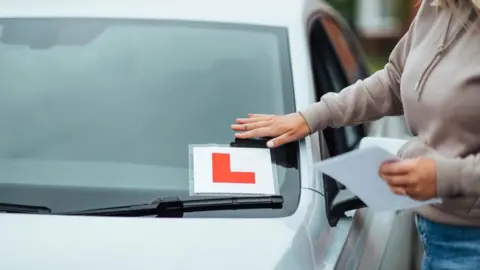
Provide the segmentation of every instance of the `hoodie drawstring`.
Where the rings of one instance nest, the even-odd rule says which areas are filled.
[[[456,41],[457,41],[461,34],[465,32],[467,23],[477,17],[476,11],[472,11],[468,16],[466,20],[464,20],[459,28],[455,32],[451,38],[447,42],[448,35],[450,31],[451,26],[454,12],[450,14],[446,30],[443,35],[440,45],[438,46],[435,54],[432,60],[428,65],[424,72],[421,75],[419,80],[415,86],[414,91],[418,92],[417,101],[419,101],[423,92],[425,84],[428,78],[433,70],[441,60],[444,52]]]

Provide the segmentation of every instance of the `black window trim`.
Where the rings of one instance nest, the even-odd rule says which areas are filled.
[[[333,47],[320,19],[324,16],[328,16],[338,22],[334,17],[321,13],[313,18],[310,22],[308,34],[312,64],[312,70],[317,100],[322,95],[326,93],[324,89],[330,89],[333,84],[332,80],[328,78],[326,70],[318,72],[319,67],[315,62],[321,60],[326,59],[328,53],[334,59],[335,65],[328,68],[334,68],[336,73],[344,75],[340,77],[341,85],[346,86],[351,84],[345,74],[345,70],[343,66],[340,62],[336,51]],[[347,192],[336,180],[324,174],[323,179],[324,195],[327,219],[331,227],[335,227],[340,219],[345,216],[345,212],[365,207],[365,204],[357,197],[345,196]],[[337,142],[335,134],[342,131],[344,128],[335,130],[330,127],[320,133],[321,147],[325,146],[322,141],[326,142],[329,155],[336,155],[353,150],[358,145],[359,141],[351,148],[344,151],[336,151],[329,146],[333,141]],[[366,132],[363,125],[359,125],[354,128],[361,133],[361,138],[365,136]],[[343,32],[345,26],[339,22]],[[323,69],[326,69],[325,65],[321,65]],[[355,51],[352,52],[356,55]],[[364,57],[361,55],[361,59]]]

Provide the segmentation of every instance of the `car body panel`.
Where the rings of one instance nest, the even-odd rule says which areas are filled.
[[[255,0],[236,1],[206,0],[201,2],[188,0],[169,1],[165,0],[142,0],[136,1],[128,0],[120,2],[112,0],[105,0],[100,2],[93,0],[75,1],[48,0],[41,2],[32,0],[8,1],[0,1],[1,6],[0,17],[59,17],[104,18],[161,19],[166,19],[202,21],[208,17],[208,21],[244,23],[260,25],[285,26],[292,26],[299,23],[302,17],[322,2],[313,0],[301,1],[287,1],[278,5],[278,1],[270,0],[255,1]]]
[[[0,214],[0,222],[2,226],[0,252],[4,259],[0,260],[0,269],[69,269],[114,269],[236,269],[314,269],[314,259],[311,251],[310,236],[306,227],[309,218],[316,215],[312,213],[315,209],[307,207],[298,207],[307,211],[297,211],[292,217],[274,219],[170,219],[56,216],[15,214]],[[309,204],[313,201],[321,201],[317,193],[307,190],[302,193],[301,205]]]

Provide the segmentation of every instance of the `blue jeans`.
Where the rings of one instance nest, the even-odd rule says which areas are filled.
[[[422,270],[480,270],[480,228],[476,228],[447,225],[436,223],[416,215],[416,221],[421,241],[425,251],[422,263]]]

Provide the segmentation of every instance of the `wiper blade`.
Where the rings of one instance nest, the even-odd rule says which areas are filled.
[[[182,200],[178,197],[168,198],[161,198],[149,204],[131,205],[117,207],[93,209],[80,211],[61,213],[57,213],[63,215],[101,216],[134,217],[147,216],[168,217],[183,217],[183,214],[189,212],[215,211],[222,210],[259,209],[281,209],[284,201],[283,196],[253,196],[251,197],[239,197],[217,198],[209,198],[189,200]]]
[[[0,203],[0,213],[22,213],[43,214],[47,214],[51,213],[51,209],[47,207],[42,206],[28,205],[14,204],[4,203]]]

